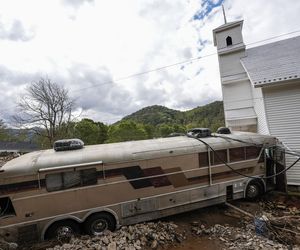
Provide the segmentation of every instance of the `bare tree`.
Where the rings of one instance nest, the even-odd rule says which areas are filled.
[[[70,123],[72,116],[72,110],[74,106],[74,101],[70,99],[68,92],[65,88],[55,83],[48,79],[41,78],[40,80],[31,84],[26,90],[26,94],[22,97],[18,104],[19,114],[14,117],[17,122],[22,125],[31,128],[38,136],[46,137],[52,147],[54,141],[63,130],[68,130],[68,124]]]

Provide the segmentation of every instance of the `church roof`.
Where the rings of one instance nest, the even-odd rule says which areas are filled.
[[[300,79],[300,36],[295,37],[268,44],[252,48],[246,50],[246,57],[242,58],[241,62],[247,73],[252,83],[255,87],[261,87],[267,85],[272,85],[278,83],[283,83],[288,81],[292,81],[296,79]]]

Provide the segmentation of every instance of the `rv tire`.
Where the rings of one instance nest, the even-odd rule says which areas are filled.
[[[106,230],[114,231],[116,227],[116,223],[115,218],[111,215],[107,213],[95,213],[88,217],[84,223],[83,226],[85,233],[95,236],[101,234]]]
[[[263,187],[261,183],[257,181],[252,181],[247,185],[246,192],[246,199],[252,201],[253,201],[259,198],[264,192],[264,191]]]
[[[53,223],[47,230],[45,234],[45,239],[53,239],[62,240],[60,241],[68,240],[72,235],[76,235],[80,234],[80,225],[76,222],[72,220],[61,220],[63,221],[58,221]]]

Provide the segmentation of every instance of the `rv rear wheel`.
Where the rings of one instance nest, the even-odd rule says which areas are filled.
[[[84,229],[87,234],[96,236],[102,233],[106,230],[114,231],[116,226],[116,223],[114,217],[106,213],[96,213],[98,214],[94,214],[87,218],[83,225]]]
[[[62,241],[66,241],[70,239],[72,235],[76,235],[80,233],[80,227],[78,223],[72,220],[65,220],[61,221],[58,221],[52,224],[47,230],[45,235],[45,239],[56,239]]]
[[[249,200],[255,200],[260,197],[263,193],[263,188],[261,184],[260,183],[256,181],[253,181],[249,183],[246,189],[246,198]]]

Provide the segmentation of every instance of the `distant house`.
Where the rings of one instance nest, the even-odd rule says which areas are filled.
[[[257,132],[263,134],[270,134],[276,136],[288,148],[295,151],[300,151],[300,36],[287,39],[247,49],[243,41],[242,30],[243,20],[239,21],[226,23],[213,30],[214,45],[217,47],[224,105],[225,121],[227,126],[234,130]],[[300,185],[300,164],[296,164],[288,173],[287,177],[289,185]],[[290,156],[286,158],[287,165],[289,165],[294,161],[294,157]]]
[[[0,141],[0,154],[3,153],[26,153],[31,152],[37,150],[39,150],[38,146],[36,144],[29,142],[10,142]]]

